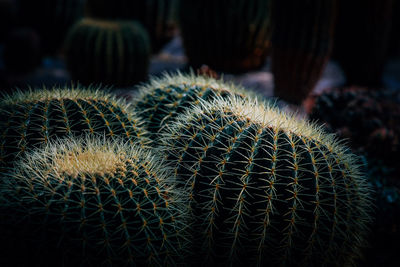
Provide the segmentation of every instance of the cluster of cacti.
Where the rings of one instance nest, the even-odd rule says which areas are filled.
[[[378,88],[382,85],[382,77],[388,54],[390,35],[393,19],[393,11],[396,1],[392,0],[377,1],[375,0],[352,1],[338,0],[338,12],[337,27],[333,54],[335,59],[339,62],[345,73],[349,85],[357,85],[370,86]]]
[[[234,94],[243,96],[244,91],[236,86],[226,83],[221,80],[217,80],[201,76],[197,76],[193,73],[186,75],[179,72],[175,75],[166,74],[161,78],[154,78],[148,83],[138,88],[139,91],[135,98],[133,106],[135,106],[137,115],[144,121],[144,126],[153,136],[157,136],[161,129],[170,123],[178,115],[184,112],[193,105],[197,105],[201,99],[206,100],[211,100],[218,96],[226,97]]]
[[[13,266],[60,266],[166,266],[175,265],[184,253],[186,241],[187,213],[183,204],[185,193],[172,184],[173,176],[170,169],[158,158],[147,151],[120,141],[107,141],[104,137],[98,141],[92,138],[80,139],[67,139],[52,143],[40,150],[29,153],[16,165],[16,170],[10,173],[6,183],[1,185],[1,197],[0,212],[2,220],[1,235],[12,255],[5,255]],[[21,258],[13,259],[24,247],[28,248]]]
[[[205,64],[218,71],[237,73],[260,68],[264,63],[270,47],[270,1],[260,0],[249,1],[245,0],[228,0],[221,1],[205,0],[179,1],[179,18],[184,47],[190,65],[197,68]]]
[[[115,1],[101,0],[87,0],[86,10],[87,16],[103,19],[116,19],[137,20],[145,27],[149,34],[153,52],[157,52],[173,37],[176,24],[175,17],[176,0],[151,0],[139,1],[119,0]]]
[[[332,46],[334,25],[335,21],[336,1],[332,0],[321,1],[317,0],[295,1],[288,1],[272,0],[271,8],[272,12],[273,29],[272,40],[272,72],[274,76],[274,94],[286,101],[296,104],[300,104],[314,88],[321,75],[329,57]]]
[[[200,101],[200,105],[178,117],[164,134],[164,148],[168,155],[168,159],[175,163],[175,173],[180,180],[187,184],[190,196],[188,205],[195,222],[192,228],[193,238],[194,263],[264,266],[346,266],[354,263],[365,243],[367,226],[371,219],[369,213],[371,203],[369,194],[370,188],[359,172],[356,157],[330,135],[326,135],[316,126],[287,115],[270,106],[258,105],[256,101],[234,97],[229,99],[217,98],[212,102]]]
[[[65,43],[65,50],[67,65],[73,79],[85,85],[96,83],[101,83],[107,85],[121,87],[128,87],[146,79],[147,75],[150,58],[150,47],[148,37],[146,32],[140,24],[132,21],[110,21],[85,18],[76,24],[70,31]]]
[[[147,134],[140,121],[132,112],[129,105],[104,92],[92,89],[66,88],[55,88],[50,90],[44,89],[25,92],[18,92],[4,97],[0,102],[0,166],[10,166],[18,155],[30,149],[56,138],[84,134],[104,134],[108,137],[120,136],[131,143],[138,143],[144,146],[148,143]]]
[[[31,27],[35,29],[39,34],[44,42],[43,43],[43,51],[47,54],[51,55],[58,52],[61,47],[67,33],[69,29],[77,20],[83,16],[84,6],[85,0],[38,0],[34,1],[30,0],[19,0],[20,16],[24,26]]]

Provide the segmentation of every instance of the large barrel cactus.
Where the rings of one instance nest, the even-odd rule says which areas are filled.
[[[210,0],[192,0],[190,1],[180,1],[179,10],[178,9],[182,35],[185,51],[189,61],[189,64],[196,68],[200,67],[202,64],[206,64],[217,71],[237,73],[260,68],[264,63],[270,47],[270,10],[269,1],[263,0],[222,0],[218,1]]]
[[[317,0],[293,1],[272,0],[272,19],[273,23],[272,50],[272,71],[275,83],[274,94],[288,102],[296,104],[300,104],[314,88],[322,73],[329,58],[332,47],[336,8],[336,0],[331,0],[321,1]]]
[[[57,137],[71,136],[85,134],[103,134],[111,138],[118,136],[132,143],[137,143],[144,146],[148,143],[147,132],[143,129],[139,120],[133,115],[129,106],[122,101],[115,99],[112,95],[93,89],[55,88],[51,90],[39,90],[24,92],[17,92],[3,98],[0,102],[0,166],[9,166],[18,156],[26,151],[49,141]]]
[[[357,158],[331,136],[324,134],[321,129],[305,121],[300,121],[269,106],[259,105],[248,99],[233,98],[221,99],[210,102],[203,101],[189,112],[178,117],[174,124],[165,130],[163,146],[170,160],[175,163],[175,173],[179,179],[186,183],[190,192],[189,207],[195,221],[193,229],[194,250],[196,254],[191,258],[194,262],[204,264],[246,266],[346,266],[353,263],[359,256],[365,240],[370,220],[370,188],[358,169]]]
[[[166,74],[160,78],[153,78],[149,83],[137,88],[139,91],[134,101],[133,105],[136,109],[136,113],[142,120],[147,130],[155,136],[178,115],[183,113],[194,104],[195,105],[199,103],[200,99],[207,100],[211,100],[218,96],[226,97],[234,94],[243,96],[244,90],[238,87],[222,81],[202,76],[198,76],[193,73],[185,74],[178,72],[175,74]]]
[[[118,87],[128,87],[146,79],[147,75],[150,58],[150,46],[147,33],[139,23],[128,21],[106,21],[86,18],[77,23],[70,31],[66,40],[65,47],[67,66],[73,79],[85,85],[101,83]]]
[[[142,23],[148,32],[150,37],[153,52],[158,52],[167,42],[171,40],[174,35],[176,24],[175,12],[177,0],[141,0],[137,1],[133,0],[87,0],[86,10],[87,16],[103,19],[117,19],[136,20]]]
[[[97,139],[87,138],[75,140],[71,139],[57,141],[41,149],[28,153],[16,166],[16,170],[10,174],[6,182],[0,186],[1,198],[0,210],[1,224],[1,239],[6,242],[8,254],[3,254],[1,262],[8,260],[6,266],[170,266],[178,263],[186,243],[187,214],[182,203],[184,194],[171,183],[173,175],[165,164],[150,152],[128,144],[122,141],[108,141],[104,138]],[[23,257],[15,258],[22,249],[24,253]]]

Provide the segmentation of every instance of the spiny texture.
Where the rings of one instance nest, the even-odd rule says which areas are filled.
[[[179,14],[180,24],[184,46],[186,54],[189,60],[189,64],[196,68],[200,67],[202,64],[206,64],[217,71],[234,73],[243,72],[262,67],[268,53],[270,45],[270,1],[262,0],[222,0],[218,1],[210,0],[179,1]]]
[[[286,101],[296,104],[300,104],[314,87],[321,76],[324,68],[329,58],[332,46],[335,17],[336,0],[328,0],[324,1],[314,0],[297,1],[295,0],[284,1],[278,0],[272,0],[272,17],[273,25],[272,48],[272,71],[275,85],[274,92],[276,96],[280,97]]]
[[[224,100],[219,98],[213,102],[201,101],[201,105],[182,115],[164,133],[164,148],[170,160],[175,163],[175,173],[179,179],[186,183],[190,192],[189,208],[195,219],[193,233],[195,242],[193,250],[198,256],[197,263],[250,266],[344,266],[351,265],[360,255],[371,218],[369,214],[371,203],[369,194],[371,189],[358,170],[357,158],[331,136],[324,134],[318,127],[285,114],[268,105],[259,105],[251,100],[233,98]]]
[[[50,90],[45,89],[25,92],[18,92],[4,97],[0,102],[0,166],[10,166],[16,158],[27,150],[48,142],[55,137],[60,137],[84,134],[104,134],[108,137],[120,136],[132,144],[137,143],[144,146],[148,143],[147,134],[136,117],[132,115],[132,111],[126,103],[116,100],[113,96],[98,90],[73,88],[54,88]]]
[[[185,246],[185,233],[187,214],[183,205],[184,193],[172,185],[172,172],[163,162],[150,152],[128,144],[122,141],[107,141],[104,137],[97,140],[90,138],[74,140],[73,139],[59,140],[43,148],[29,153],[18,163],[14,172],[10,174],[7,183],[2,184],[0,188],[2,199],[0,206],[2,241],[7,242],[9,254],[2,255],[2,261],[6,256],[14,264],[19,261],[40,266],[169,266],[177,264]],[[27,249],[21,259],[10,259],[10,255],[17,255],[23,247]]]
[[[185,75],[178,72],[177,74],[166,74],[161,78],[153,78],[149,83],[138,88],[139,92],[133,104],[139,117],[145,122],[146,129],[156,136],[160,130],[171,122],[178,115],[183,113],[194,104],[198,104],[200,99],[211,100],[217,96],[227,97],[233,94],[242,95],[242,89],[231,84],[225,83],[221,80],[218,80],[202,76],[197,76],[192,73]]]
[[[159,51],[166,43],[172,39],[177,24],[175,16],[176,2],[179,0],[141,0],[137,1],[127,0],[87,0],[87,14],[91,17],[103,19],[115,19],[138,20],[146,29],[150,36],[153,52]]]
[[[141,81],[145,80],[147,76],[150,57],[150,46],[147,33],[140,24],[132,21],[107,21],[91,19],[83,19],[74,26],[70,31],[66,40],[65,47],[67,66],[73,79],[85,85],[102,83],[107,85],[119,87],[125,87],[132,86]]]
[[[82,17],[84,9],[84,4],[85,0],[34,0],[36,1],[28,0],[20,0],[18,1],[20,13],[19,19],[24,26],[34,28],[39,34],[41,36],[44,53],[52,55],[58,53],[65,38],[65,36],[69,29],[76,21]]]

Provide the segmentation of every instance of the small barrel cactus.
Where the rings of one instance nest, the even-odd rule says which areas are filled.
[[[253,69],[257,69],[262,67],[266,59],[270,45],[270,1],[262,0],[228,0],[221,1],[207,0],[193,0],[189,1],[181,1],[178,8],[180,24],[185,51],[191,66],[197,68],[204,64],[209,66],[217,71],[235,73],[245,72]]]
[[[238,87],[231,84],[225,83],[221,80],[195,75],[193,72],[189,74],[182,74],[178,72],[175,74],[166,74],[161,78],[154,78],[148,83],[138,88],[139,92],[133,104],[135,106],[137,115],[141,118],[147,130],[151,133],[155,135],[178,115],[185,112],[192,105],[198,104],[200,99],[211,100],[217,96],[221,96],[225,97],[233,94],[242,95],[243,90]]]
[[[164,133],[163,146],[169,160],[175,164],[174,169],[178,178],[187,184],[190,193],[189,208],[195,219],[193,228],[194,252],[193,260],[204,264],[250,266],[346,266],[357,259],[364,244],[370,220],[370,188],[358,169],[357,158],[331,136],[323,133],[318,127],[305,121],[300,121],[270,106],[259,105],[254,100],[234,98],[216,99],[212,102],[204,101],[176,119]]]
[[[72,136],[85,133],[90,134],[105,134],[109,137],[119,136],[127,141],[145,146],[148,142],[147,133],[142,127],[138,119],[132,113],[130,106],[108,94],[98,90],[73,88],[55,88],[51,90],[40,90],[24,92],[17,92],[3,98],[0,102],[0,166],[10,166],[16,157],[27,150],[48,142],[55,137]]]
[[[272,0],[272,19],[273,23],[272,48],[272,70],[275,85],[274,94],[286,101],[295,104],[300,104],[308,95],[313,90],[319,79],[329,58],[332,47],[335,18],[335,6],[336,0],[318,1],[320,0],[290,1]]]
[[[3,227],[1,232],[10,238],[7,243],[10,249],[18,250],[22,247],[27,247],[26,254],[20,260],[29,262],[29,266],[36,263],[52,266],[170,266],[178,263],[186,243],[187,213],[183,204],[184,193],[172,184],[173,175],[170,168],[149,151],[130,145],[123,141],[109,140],[102,138],[98,139],[88,138],[59,140],[51,143],[45,147],[26,154],[16,165],[16,170],[10,173],[6,183],[2,184],[0,188],[2,199],[0,206],[2,225],[11,227],[16,232],[9,232],[8,227]]]
[[[87,0],[86,9],[87,16],[103,19],[122,19],[139,21],[145,27],[149,34],[153,52],[157,52],[169,41],[173,38],[176,26],[175,10],[177,0],[142,0],[138,1],[126,0],[115,0],[111,1],[107,0]]]
[[[65,49],[67,65],[73,79],[85,85],[97,83],[118,87],[128,87],[146,79],[150,60],[150,46],[147,33],[140,24],[132,21],[106,21],[86,18],[77,23],[70,31],[65,43]]]

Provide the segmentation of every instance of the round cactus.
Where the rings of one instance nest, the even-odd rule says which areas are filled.
[[[16,157],[25,151],[47,142],[56,137],[71,136],[85,133],[92,134],[105,134],[109,137],[119,136],[132,143],[137,143],[145,146],[148,142],[147,133],[142,127],[138,119],[132,114],[129,105],[104,92],[98,90],[73,88],[55,88],[51,90],[40,90],[24,92],[18,92],[4,97],[0,102],[0,166],[10,166]]]
[[[32,246],[31,250],[33,259],[51,266],[78,266],[74,264],[96,266],[103,264],[117,266],[136,266],[175,265],[183,252],[186,241],[187,215],[186,206],[181,203],[184,199],[184,193],[172,185],[173,176],[171,170],[158,158],[149,151],[130,145],[122,140],[112,141],[104,138],[88,138],[59,140],[29,153],[16,164],[16,170],[10,174],[8,181],[2,185],[0,190],[3,197],[0,207],[3,225],[11,225],[16,231],[7,235],[12,237],[8,242],[13,250],[23,246]],[[49,251],[55,252],[57,256],[48,254]]]
[[[269,1],[261,0],[255,0],[251,1],[243,0],[218,1],[210,0],[179,1],[179,14],[180,24],[184,46],[186,54],[189,60],[189,64],[195,68],[205,64],[218,71],[234,73],[238,73],[260,68],[264,63],[270,47],[270,25],[269,21],[270,17],[270,12]]]
[[[152,46],[153,52],[157,52],[169,41],[173,38],[176,26],[175,11],[177,0],[147,0],[143,1],[121,0],[115,0],[111,1],[107,0],[87,0],[86,10],[87,16],[103,19],[116,19],[137,20],[145,27],[149,34]]]
[[[178,178],[187,184],[190,193],[189,208],[194,217],[193,236],[197,258],[193,256],[198,262],[211,264],[273,266],[327,266],[331,265],[346,266],[357,259],[364,244],[370,218],[370,188],[358,169],[357,158],[330,135],[324,134],[320,128],[305,121],[300,121],[270,106],[259,105],[251,99],[241,99],[233,97],[228,99],[219,98],[210,103],[204,101],[176,119],[174,124],[165,130],[163,146],[171,162],[175,163],[174,169]]]
[[[288,1],[272,0],[272,19],[274,27],[272,38],[272,71],[275,85],[274,92],[275,95],[291,103],[300,104],[314,88],[321,76],[330,54],[332,48],[336,6],[336,0],[331,0],[321,1],[317,0],[295,1]]]
[[[130,21],[107,21],[91,19],[81,19],[70,31],[66,40],[65,47],[67,66],[73,79],[85,85],[96,83],[100,83],[112,86],[121,87],[127,87],[132,86],[141,81],[145,80],[147,76],[150,57],[150,46],[147,33],[140,24]]]
[[[155,135],[178,115],[182,113],[193,104],[198,104],[200,99],[211,100],[217,96],[227,97],[233,94],[242,95],[242,89],[231,84],[225,83],[221,80],[196,75],[192,73],[185,75],[178,72],[177,74],[166,74],[161,78],[153,78],[149,83],[138,88],[139,92],[133,105],[135,106],[137,115],[144,121],[146,129]]]

